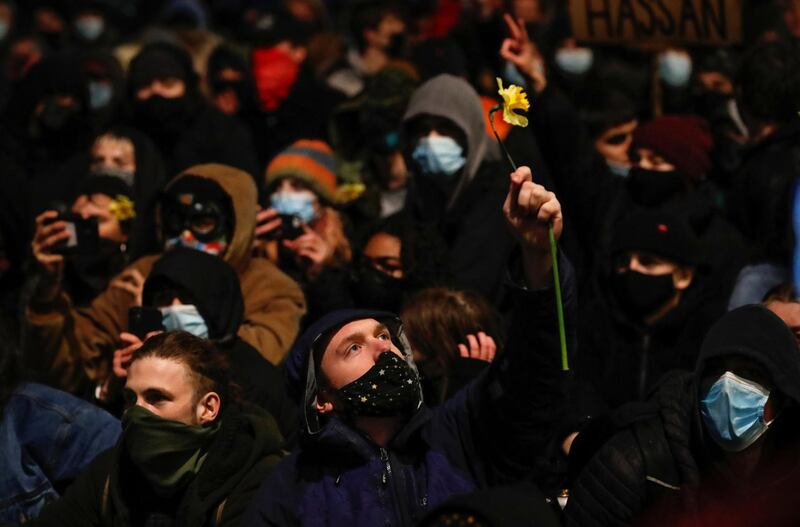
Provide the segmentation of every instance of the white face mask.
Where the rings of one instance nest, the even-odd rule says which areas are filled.
[[[593,51],[589,48],[561,48],[556,51],[555,56],[555,62],[561,70],[574,75],[581,75],[587,72],[593,64]]]
[[[659,75],[666,84],[673,87],[685,87],[689,82],[692,70],[692,62],[690,57],[687,53],[672,50],[668,50],[660,55],[658,59],[659,67]]]

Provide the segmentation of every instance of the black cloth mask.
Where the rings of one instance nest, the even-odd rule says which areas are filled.
[[[175,143],[179,135],[187,129],[187,124],[191,115],[191,105],[188,97],[184,95],[176,98],[166,98],[159,95],[153,95],[147,99],[135,102],[137,124],[157,143],[167,142],[169,144]]]
[[[386,351],[381,354],[373,367],[359,378],[336,391],[337,395],[344,405],[344,412],[351,416],[386,417],[401,416],[413,412],[420,403],[420,386],[418,377],[407,362],[396,354],[390,351]]]
[[[684,191],[684,177],[678,170],[666,171],[657,171],[634,167],[630,172],[626,182],[628,190],[632,198],[639,204],[646,207],[653,207],[664,203]]]
[[[391,312],[397,312],[401,306],[406,285],[405,280],[392,277],[368,264],[364,264],[359,271],[355,285],[355,295],[360,307],[383,310]]]
[[[653,276],[630,270],[622,273],[616,273],[612,278],[613,293],[620,307],[634,320],[640,320],[644,317],[650,315],[669,301],[675,293],[672,274]]]

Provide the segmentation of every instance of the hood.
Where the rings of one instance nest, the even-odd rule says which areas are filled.
[[[458,197],[475,177],[481,164],[486,160],[500,160],[499,147],[485,131],[485,120],[482,103],[479,96],[469,83],[458,77],[443,73],[431,79],[420,86],[413,94],[403,119],[404,132],[410,121],[419,116],[430,115],[445,118],[456,124],[463,132],[467,139],[467,160],[461,174],[460,179],[448,203],[448,208],[452,207]]]
[[[320,421],[314,405],[316,399],[317,387],[315,368],[311,358],[314,346],[320,338],[350,322],[357,320],[370,318],[383,321],[390,329],[393,342],[403,354],[414,373],[418,376],[410,345],[405,335],[402,323],[396,314],[383,311],[352,309],[342,309],[331,312],[319,319],[297,338],[286,359],[287,387],[291,396],[301,404],[305,433],[312,435],[319,433],[325,425]],[[420,390],[420,406],[422,402],[422,394]]]
[[[708,361],[715,358],[729,356],[738,356],[746,358],[760,365],[778,390],[797,404],[800,404],[800,352],[793,334],[781,319],[761,305],[749,305],[731,311],[722,317],[709,331],[702,345],[694,376],[699,383],[707,369]]]
[[[166,285],[174,285],[191,293],[196,302],[196,307],[208,326],[210,339],[220,342],[226,342],[234,340],[244,317],[244,303],[237,275],[231,267],[220,258],[196,250],[176,248],[165,253],[153,266],[144,285],[143,299],[145,305],[152,305],[152,298],[157,289]]]
[[[234,233],[223,258],[228,263],[240,274],[249,264],[256,222],[257,200],[257,191],[255,183],[250,175],[243,171],[227,165],[211,163],[193,166],[180,173],[167,186],[165,191],[183,177],[192,176],[208,179],[217,183],[230,198],[233,207],[235,218]]]

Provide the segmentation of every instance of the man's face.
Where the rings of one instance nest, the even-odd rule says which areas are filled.
[[[374,366],[380,354],[389,351],[403,357],[399,349],[393,344],[389,330],[385,325],[374,319],[361,319],[344,325],[333,337],[327,346],[323,355],[321,365],[322,372],[328,380],[330,389],[337,390],[359,378]]]
[[[628,155],[628,151],[632,142],[633,132],[638,124],[637,120],[633,120],[605,130],[595,141],[595,147],[598,152],[606,161],[614,163],[618,165],[630,165],[630,160]]]
[[[96,140],[92,147],[91,154],[91,169],[95,171],[105,168],[120,170],[133,173],[136,167],[133,142],[129,139],[103,135]]]
[[[400,17],[393,13],[387,13],[381,20],[375,30],[368,30],[368,42],[375,47],[386,50],[392,44],[392,40],[395,35],[402,34],[406,29],[405,23]]]
[[[186,92],[186,84],[182,79],[175,77],[167,77],[154,79],[148,84],[137,89],[136,94],[137,100],[144,101],[153,96],[160,96],[167,99],[175,99],[184,96]]]
[[[792,330],[799,345],[800,345],[800,303],[794,302],[772,301],[767,304],[766,307],[784,321],[785,324]]]
[[[190,370],[184,363],[172,360],[152,356],[148,356],[134,361],[129,368],[125,388],[126,398],[128,402],[142,407],[164,419],[176,421],[189,425],[201,424],[202,406],[195,395],[195,383]]]

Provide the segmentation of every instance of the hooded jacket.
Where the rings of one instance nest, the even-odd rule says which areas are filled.
[[[638,414],[634,423],[622,430],[600,449],[578,477],[566,509],[567,526],[598,525],[755,525],[796,525],[796,504],[779,506],[781,497],[793,496],[800,476],[800,457],[797,453],[798,429],[796,423],[800,392],[800,356],[793,334],[779,318],[764,307],[752,305],[729,312],[713,326],[703,343],[694,373],[675,373],[667,377],[647,405],[636,409],[632,406],[625,409],[629,415]],[[737,485],[722,478],[713,463],[723,461],[719,450],[705,430],[699,410],[700,384],[706,376],[719,374],[709,367],[709,361],[727,357],[744,358],[761,368],[774,390],[782,395],[786,403],[765,435],[759,470]]]
[[[337,414],[321,422],[312,406],[317,391],[311,347],[318,338],[350,321],[371,318],[386,320],[387,313],[350,310],[335,311],[314,324],[298,339],[286,364],[292,390],[301,402],[305,421],[301,447],[289,458],[264,483],[245,518],[247,526],[337,526],[414,525],[428,511],[451,496],[538,474],[535,461],[552,438],[553,425],[561,409],[558,342],[553,291],[549,290],[530,292],[514,287],[515,310],[505,354],[465,389],[433,411],[422,403],[386,447],[381,448]],[[563,259],[565,303],[569,324],[574,307],[574,279],[567,261]],[[410,362],[411,353],[394,316],[386,324],[392,329],[393,340]]]
[[[161,289],[173,287],[190,293],[200,314],[208,327],[208,335],[220,351],[226,354],[230,362],[232,380],[242,388],[244,398],[271,412],[288,443],[292,443],[298,427],[296,407],[286,393],[284,378],[279,368],[267,361],[249,344],[241,339],[237,333],[243,320],[244,305],[237,275],[230,266],[217,257],[192,249],[176,248],[166,253],[155,263],[145,284],[143,295],[143,305],[152,307],[154,294]]]
[[[458,178],[451,190],[445,190],[431,178],[416,173],[410,187],[405,207],[415,220],[433,225],[443,236],[450,250],[454,273],[458,285],[479,291],[490,298],[494,298],[501,288],[503,272],[514,241],[507,231],[502,213],[502,207],[507,191],[507,175],[510,170],[500,162],[499,147],[486,133],[482,105],[477,93],[466,81],[452,75],[444,74],[433,78],[418,88],[412,97],[403,119],[403,127],[406,140],[415,119],[427,115],[448,119],[460,129],[466,138],[465,165],[454,177]],[[407,165],[413,169],[417,166],[410,155],[416,145],[406,144]]]
[[[114,351],[119,345],[118,335],[127,328],[128,309],[135,305],[136,299],[127,291],[111,287],[97,297],[87,308],[75,309],[67,295],[56,286],[51,291],[41,291],[28,307],[25,346],[30,366],[39,371],[46,370],[53,383],[69,391],[80,391],[89,382],[103,381],[110,373],[110,361]],[[251,177],[239,170],[223,165],[209,164],[195,166],[176,177],[167,188],[183,177],[194,176],[213,180],[231,197],[235,218],[234,232],[223,258],[237,272],[244,301],[244,320],[238,331],[239,336],[273,364],[277,364],[283,359],[299,328],[299,322],[305,310],[305,300],[298,285],[267,260],[262,258],[250,258],[254,234],[256,207],[256,189]],[[138,271],[146,279],[159,255],[143,256],[126,269]]]
[[[202,468],[184,491],[175,505],[175,526],[236,526],[261,481],[281,460],[281,438],[271,417],[259,408],[247,405],[240,407],[233,405],[223,412],[221,426],[211,446]],[[157,509],[159,500],[150,489],[148,482],[130,460],[125,445],[125,432],[115,446],[99,455],[59,500],[43,510],[40,517],[26,525],[60,526],[67,527],[111,526],[116,527],[143,525],[146,517]]]

